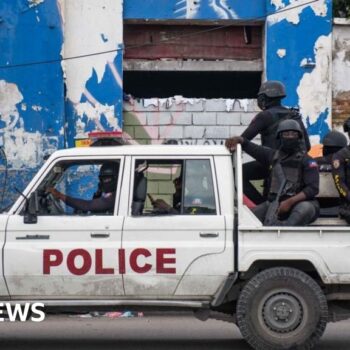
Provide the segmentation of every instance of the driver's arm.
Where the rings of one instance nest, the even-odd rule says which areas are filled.
[[[110,193],[110,195],[105,197],[101,197],[90,200],[85,200],[72,197],[66,195],[60,192],[53,188],[47,190],[56,198],[63,201],[69,206],[75,209],[83,211],[106,211],[110,210],[114,208],[115,198],[115,193]]]

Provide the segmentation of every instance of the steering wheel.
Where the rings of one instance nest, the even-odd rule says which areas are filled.
[[[44,200],[48,213],[52,215],[60,215],[65,214],[65,211],[59,199],[56,199],[51,193],[45,192],[45,193],[42,197]]]

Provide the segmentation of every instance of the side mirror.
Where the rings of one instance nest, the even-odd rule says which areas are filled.
[[[37,213],[39,212],[38,195],[37,191],[36,191],[32,193],[31,194],[28,200],[27,199],[26,208],[24,214],[24,223],[27,224],[32,224],[37,223]]]

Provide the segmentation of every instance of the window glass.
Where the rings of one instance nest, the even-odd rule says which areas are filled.
[[[114,211],[116,188],[119,175],[119,161],[100,161],[78,162],[67,161],[58,163],[53,167],[39,186],[37,190],[39,202],[39,215],[80,215],[84,214],[101,215],[112,215]]]
[[[141,215],[161,215],[168,214],[175,215],[181,213],[181,195],[182,197],[181,186],[182,166],[182,160],[137,160],[135,166],[134,190],[132,208],[132,215],[136,216]]]
[[[135,176],[133,188],[132,216],[147,215],[205,215],[216,214],[215,198],[213,184],[210,162],[209,160],[137,160],[135,164]]]
[[[185,182],[184,205],[184,213],[195,215],[216,214],[215,197],[210,162],[209,160],[187,160],[185,170]]]

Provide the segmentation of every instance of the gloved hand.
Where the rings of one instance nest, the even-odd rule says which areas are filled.
[[[235,136],[230,138],[225,141],[225,145],[228,149],[230,152],[234,152],[236,149],[237,144],[242,144],[244,140],[243,137],[239,136]]]

